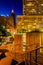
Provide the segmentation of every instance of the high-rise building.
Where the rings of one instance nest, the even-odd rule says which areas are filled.
[[[43,32],[43,0],[23,0],[23,15],[20,16],[17,16],[17,22],[16,23],[17,23],[17,33],[20,33],[21,34],[21,33],[24,34],[24,33],[31,32],[32,30],[38,30],[40,31]],[[42,39],[43,39],[43,33],[41,33],[41,35],[39,34],[39,36],[38,37],[36,37],[36,34],[34,35],[33,33],[32,35],[28,33],[26,37],[26,42],[27,44],[26,45],[33,43],[35,45],[34,42],[36,43],[36,41],[37,41],[37,43],[39,43],[39,46],[43,45],[43,42]],[[37,39],[34,41],[34,36]],[[31,35],[31,36],[28,36],[28,35]],[[40,40],[39,42],[37,40]],[[31,40],[29,40],[30,38]],[[35,48],[32,46],[33,48]],[[41,51],[42,51],[42,48]],[[24,38],[23,38],[24,39]],[[28,42],[28,43],[27,42]],[[29,47],[29,46],[28,47]]]
[[[17,16],[17,32],[18,30],[21,31],[21,29],[26,29],[28,31],[38,28],[36,29],[39,29],[43,31],[43,0],[37,0],[39,1],[35,0],[23,0],[23,15],[21,16]]]
[[[23,0],[23,14],[26,15],[43,15],[43,0]]]

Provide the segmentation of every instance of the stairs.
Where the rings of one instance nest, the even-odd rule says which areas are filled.
[[[43,53],[40,53],[38,56],[38,60],[37,60],[40,65],[43,65]]]
[[[27,54],[27,60],[26,60],[28,62],[29,65],[43,65],[43,53],[39,53],[39,52],[37,53],[37,61],[36,61],[36,55],[35,52],[33,52],[31,53],[31,57],[29,53]],[[37,62],[37,63],[36,63]]]

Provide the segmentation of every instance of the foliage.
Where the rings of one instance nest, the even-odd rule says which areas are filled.
[[[35,29],[30,32],[41,32],[39,29]]]
[[[0,32],[1,30],[2,34],[0,34],[0,37],[2,35],[3,36],[11,36],[10,32],[9,32],[4,28],[2,27],[4,26],[0,26]]]
[[[12,37],[9,39],[12,41],[15,39]]]
[[[26,33],[28,31],[26,29],[22,29],[17,32],[19,33]]]

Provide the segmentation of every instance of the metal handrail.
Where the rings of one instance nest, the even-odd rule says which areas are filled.
[[[43,48],[43,46],[39,47],[34,50],[30,51],[30,64],[31,65],[33,61],[35,64],[36,65],[40,64],[37,62],[37,51],[37,50]],[[32,59],[31,54],[33,51],[36,51],[35,54],[36,60],[34,61],[31,60]]]
[[[41,47],[36,47],[36,49],[29,52],[31,52],[37,50],[41,48],[43,48],[43,46],[39,46]]]

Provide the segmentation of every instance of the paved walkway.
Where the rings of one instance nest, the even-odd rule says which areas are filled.
[[[0,60],[0,65],[11,65],[12,58],[11,54],[7,53],[6,55],[5,53],[6,57]]]

